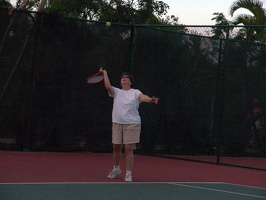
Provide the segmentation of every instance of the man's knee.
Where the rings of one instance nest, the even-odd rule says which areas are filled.
[[[113,151],[118,152],[120,152],[122,149],[122,145],[118,144],[114,144],[113,147]]]
[[[133,150],[135,146],[135,144],[125,144],[124,151],[125,149],[125,153],[129,153],[133,152]]]

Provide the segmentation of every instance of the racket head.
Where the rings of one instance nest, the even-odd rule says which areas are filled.
[[[93,84],[98,83],[102,81],[103,81],[104,77],[103,74],[99,73],[98,73],[94,75],[89,77],[88,79],[87,77],[87,83],[89,84]]]

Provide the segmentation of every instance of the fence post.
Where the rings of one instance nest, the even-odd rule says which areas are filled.
[[[128,71],[135,76],[134,61],[135,52],[136,48],[135,27],[134,23],[132,23],[131,26],[130,40],[129,49],[129,60]]]
[[[226,35],[224,52],[222,68],[222,74],[221,72],[222,77],[221,93],[219,118],[218,130],[217,139],[217,158],[216,162],[217,166],[220,162],[221,152],[221,138],[224,132],[224,108],[226,91],[227,73],[228,67],[228,63],[229,45],[229,32],[230,28],[229,24],[227,24]]]

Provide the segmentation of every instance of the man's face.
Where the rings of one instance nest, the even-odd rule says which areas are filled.
[[[121,85],[131,85],[132,84],[128,75],[125,75],[121,76]]]

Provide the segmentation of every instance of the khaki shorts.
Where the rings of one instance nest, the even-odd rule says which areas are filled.
[[[121,124],[113,123],[112,130],[112,143],[115,144],[132,144],[139,143],[140,139],[141,124]]]

